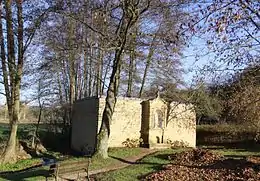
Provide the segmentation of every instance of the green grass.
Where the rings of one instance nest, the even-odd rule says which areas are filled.
[[[122,181],[120,180],[129,181],[133,181],[138,180],[145,175],[160,170],[164,164],[168,164],[170,160],[167,160],[167,155],[182,151],[184,151],[180,149],[178,150],[171,150],[167,149],[169,150],[163,150],[154,154],[148,156],[142,159],[139,164],[132,165],[126,168],[97,175],[97,180],[104,181]],[[242,149],[233,149],[217,148],[217,147],[212,151],[222,154],[227,157],[237,158],[241,158],[247,156],[252,156],[252,155],[256,156],[260,156],[260,152],[257,152],[257,150],[253,151],[246,150]]]
[[[31,171],[27,171],[23,173],[14,174],[10,174],[6,176],[0,176],[0,181],[9,180],[39,180],[44,180],[45,177],[42,175],[45,175],[48,169],[48,167],[44,167],[42,168],[38,168]],[[113,149],[109,149],[109,156],[111,156],[119,158],[124,158],[140,154],[141,152],[141,148],[111,148]],[[0,165],[0,171],[10,171],[21,170],[21,169],[29,167],[39,162],[39,159],[30,159],[26,160],[20,161],[15,164],[10,164]],[[90,170],[93,170],[103,168],[107,166],[115,164],[119,162],[118,160],[113,158],[103,159],[98,156],[95,156],[91,159]],[[88,158],[84,157],[71,157],[63,161],[68,162],[76,159],[79,160],[85,160]]]
[[[29,133],[32,133],[36,128],[36,124],[19,124],[17,134],[19,139],[26,140],[28,137]],[[6,141],[8,138],[10,129],[9,128],[9,124],[4,123],[0,123],[0,143]],[[45,124],[40,124],[39,128],[38,133],[46,132],[47,128],[47,125]]]
[[[8,129],[6,126],[2,126],[0,123],[0,142],[2,142],[6,140],[7,138],[6,131],[7,133]]]
[[[91,159],[90,170],[94,170],[106,167],[106,166],[118,163],[120,161],[112,157],[120,158],[124,158],[134,156],[140,154],[142,150],[141,148],[110,148],[109,151],[109,155],[110,157],[106,159],[102,159],[99,155],[94,155]],[[69,162],[73,160],[86,160],[89,158],[83,157],[71,157],[63,161],[65,162]]]
[[[139,148],[113,148],[109,150],[109,156],[120,158],[124,158],[133,156],[137,155],[141,153],[141,149]],[[111,157],[107,159],[103,159],[98,156],[94,156],[91,163],[90,168],[90,170],[94,170],[106,167],[106,166],[118,163],[120,161]]]
[[[227,157],[236,158],[234,159],[239,158],[237,159],[249,156],[260,156],[260,149],[257,150],[253,149],[255,150],[237,149],[228,149],[222,148],[224,149],[214,150],[214,151],[223,155]]]
[[[139,177],[155,171],[161,169],[162,166],[169,163],[169,160],[167,159],[169,154],[172,154],[178,152],[183,151],[183,149],[175,149],[177,150],[170,149],[166,149],[153,154],[147,156],[142,159],[139,164],[135,164],[130,166],[126,168],[115,171],[112,171],[107,173],[101,174],[97,176],[97,179],[103,181],[107,180],[110,181],[119,181],[123,180],[126,181],[130,181],[139,180]]]
[[[239,140],[248,136],[250,140],[256,129],[238,125],[222,125],[202,125],[197,127],[197,139],[203,143],[211,143],[206,146],[198,145],[204,148],[211,149],[228,157],[236,158],[240,158],[253,155],[260,156],[260,147],[253,147],[246,139],[246,144],[236,149],[230,146],[234,143],[224,146],[221,142],[226,143],[226,140],[231,140],[235,138],[234,140]],[[170,163],[167,159],[168,155],[183,150],[163,150],[155,154],[150,155],[141,160],[141,164],[135,164],[123,169],[103,174],[98,176],[98,180],[121,180],[128,181],[137,180],[142,176],[160,169],[165,164]],[[21,173],[4,176],[0,176],[0,181],[11,180],[44,180],[43,176],[49,168],[47,167]],[[109,150],[109,155],[113,157],[122,158],[122,159],[127,157],[137,155],[141,152],[141,148],[135,148],[131,149],[127,148],[114,148]],[[0,165],[0,171],[11,171],[18,170],[29,167],[39,162],[39,159],[30,159],[21,161],[15,164]],[[94,170],[107,167],[107,166],[116,164],[120,161],[111,157],[105,160],[97,156],[94,156],[91,161],[90,170]],[[55,152],[48,152],[53,157],[67,159],[64,161],[79,160],[85,160],[88,158],[82,157],[75,157],[62,155],[61,153]],[[18,137],[21,138],[26,135],[25,133],[34,129],[34,125],[19,125]],[[7,125],[3,126],[0,123],[0,141],[6,139],[8,129]],[[218,147],[213,141],[217,138],[217,143],[221,143]]]
[[[139,164],[133,164],[126,168],[98,175],[97,178],[98,180],[119,181],[123,180],[126,181],[130,181],[139,180],[143,176],[155,171],[160,170],[162,166],[169,163],[168,155],[185,150],[187,149],[165,149],[167,150],[162,150],[158,152],[147,156],[141,160]],[[228,157],[236,158],[240,158],[248,156],[260,156],[259,150],[234,149],[228,149],[221,147],[203,147],[209,149],[222,154]],[[28,181],[35,180],[44,180],[44,176],[41,176],[47,171],[48,167],[37,169],[33,171],[23,173],[15,174],[3,177],[0,176],[0,181],[11,180],[24,180]],[[123,158],[135,155],[137,155],[141,152],[140,148],[114,148],[109,150],[109,155],[119,158]],[[110,165],[113,165],[119,162],[118,160],[111,158],[105,160],[97,156],[93,156],[90,170],[101,169],[99,168],[104,168]],[[19,167],[18,165],[21,167],[31,163],[28,161],[22,161],[16,166],[8,165],[4,166],[9,169]],[[65,161],[70,161],[74,159],[87,159],[83,157],[72,157]]]
[[[44,180],[46,178],[43,176],[46,172],[48,168],[47,167],[43,167],[45,168],[29,170],[24,172],[18,173],[12,173],[0,176],[0,181],[12,180],[17,181],[21,180],[28,181]],[[4,164],[0,165],[0,171],[15,171],[27,168],[40,163],[42,161],[38,158],[34,158],[32,159],[28,159],[19,161],[15,164]],[[40,176],[37,176],[38,175]]]
[[[15,171],[24,169],[40,163],[41,163],[41,159],[37,158],[33,158],[31,159],[21,160],[14,164],[0,164],[0,171]]]

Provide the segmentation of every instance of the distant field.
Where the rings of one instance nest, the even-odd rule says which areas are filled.
[[[27,139],[27,136],[31,133],[36,129],[36,124],[19,124],[18,131],[18,138],[23,139]],[[9,124],[4,123],[0,123],[0,145],[7,140],[9,133]],[[39,129],[39,131],[40,133],[46,131],[49,125],[45,124],[40,124]]]
[[[234,125],[222,124],[218,124],[216,125],[198,125],[197,128],[197,136],[196,134],[197,145],[204,145],[208,146],[215,145],[232,146],[236,146],[240,147],[242,146],[247,147],[251,147],[255,145],[258,146],[255,140],[254,140],[256,136],[258,129],[255,127],[248,125]]]
[[[23,140],[27,140],[29,135],[35,130],[36,126],[36,124],[20,124],[18,128],[18,138]],[[0,123],[0,153],[5,143],[8,138],[9,132],[10,132],[9,125],[9,124],[4,123]],[[39,127],[39,132],[43,132],[47,130],[47,127],[48,125],[41,124]]]

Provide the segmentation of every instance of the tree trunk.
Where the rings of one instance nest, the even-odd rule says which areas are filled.
[[[105,84],[109,70],[111,61],[112,61],[110,57],[109,60],[109,61],[105,69],[104,75],[103,78],[102,91],[102,95],[103,95],[105,88]]]
[[[135,53],[135,50],[132,50],[130,56],[130,60],[128,74],[128,83],[126,96],[129,97],[133,96],[132,95],[133,78],[134,70]]]
[[[12,123],[11,128],[11,130],[7,144],[7,145],[3,154],[1,157],[1,158],[0,162],[3,163],[15,163],[17,161],[16,154],[16,145],[17,139],[16,141],[17,135],[18,124],[16,123]]]
[[[63,70],[62,73],[62,79],[63,83],[62,83],[64,91],[64,96],[65,102],[69,102],[69,95],[68,86],[69,88],[68,81],[68,76],[67,72],[68,70],[68,66],[66,62],[64,61],[66,60],[62,60],[61,62],[63,67],[62,70]]]
[[[132,43],[131,41],[132,46],[129,59],[130,59],[128,73],[128,83],[126,96],[129,97],[133,96],[132,95],[133,79],[134,72],[135,70],[134,68],[135,64],[136,52],[135,48],[136,50],[136,40],[137,30],[138,32],[137,27],[135,31],[133,34],[132,39]]]
[[[115,56],[114,67],[111,74],[110,81],[107,94],[105,107],[103,112],[101,128],[99,134],[99,145],[98,152],[103,158],[107,158],[108,156],[108,152],[107,154],[108,148],[108,141],[110,134],[110,123],[111,123],[114,110],[116,103],[116,98],[118,90],[118,86],[120,71],[121,61],[121,57],[122,51],[118,51]]]
[[[12,2],[11,0],[7,0],[5,1],[6,15],[6,20],[7,38],[7,60],[8,64],[9,74],[10,83],[11,87],[10,88],[8,84],[8,88],[10,93],[9,103],[8,108],[10,109],[8,113],[13,114],[13,110],[12,110],[14,102],[14,94],[15,80],[14,82],[16,72],[15,71],[15,50],[14,41],[13,22],[12,17],[13,15],[11,6]],[[9,118],[11,122],[12,116],[13,115],[9,115]],[[7,102],[8,104],[8,99]]]
[[[98,50],[98,57],[99,55],[98,59],[97,74],[96,81],[97,79],[96,90],[96,96],[102,95],[102,78],[103,66],[103,62],[104,54],[103,50]],[[100,46],[102,49],[102,44]]]
[[[3,73],[4,85],[6,97],[5,117],[5,121],[7,117],[7,111],[10,118],[12,116],[11,99],[10,99],[11,97],[9,87],[8,71],[7,69],[6,58],[5,47],[3,31],[2,23],[2,19],[1,18],[0,25],[0,35],[1,53],[1,57],[2,69]],[[0,15],[2,15],[2,6],[0,6]],[[0,4],[2,4],[2,0],[0,2]]]
[[[154,36],[153,35],[153,39],[150,45],[149,52],[147,58],[146,64],[143,76],[141,86],[139,93],[139,98],[141,98],[143,93],[143,91],[145,84],[146,79],[148,71],[150,67],[152,59],[152,57],[154,54],[154,44],[158,34],[161,28],[161,24],[160,24],[158,29]]]
[[[69,35],[68,39],[69,47],[69,123],[71,126],[72,112],[72,107],[75,100],[76,82],[75,62],[75,54],[73,46],[73,40],[75,24],[74,24],[72,19],[70,17],[69,22]]]
[[[92,68],[92,58],[93,56],[92,51],[92,47],[90,47],[90,51],[89,62],[89,73],[88,71],[89,75],[88,88],[88,96],[90,97],[92,94],[92,71],[93,73]]]
[[[37,140],[39,137],[38,133],[39,127],[41,120],[43,108],[44,103],[45,102],[41,103],[41,99],[42,98],[38,97],[38,102],[40,111],[39,109],[39,112],[38,119],[34,134],[32,144],[32,148],[34,148],[35,152],[36,154],[37,152]]]
[[[147,59],[145,68],[143,76],[140,90],[139,94],[139,98],[141,98],[143,93],[143,91],[145,84],[146,79],[148,71],[150,67],[151,62],[153,54],[154,54],[154,50],[153,47],[150,47],[150,48]]]
[[[12,15],[11,0],[7,0],[5,4],[6,6],[6,13],[7,39],[8,61],[9,71],[11,86],[11,93],[10,98],[7,98],[7,101],[11,99],[12,105],[7,106],[13,111],[9,111],[12,115],[9,118],[11,129],[7,145],[4,152],[2,156],[2,163],[9,163],[16,162],[17,157],[16,153],[17,131],[19,119],[20,101],[20,91],[21,81],[23,66],[23,28],[22,5],[22,0],[16,0],[17,9],[18,31],[17,39],[18,43],[18,57],[17,66],[15,66],[15,54],[14,37],[13,28]],[[10,91],[9,87],[8,88]]]
[[[84,53],[84,63],[83,68],[84,66],[83,74],[83,78],[84,84],[83,82],[84,86],[83,91],[84,97],[87,97],[88,95],[88,86],[87,88],[88,83],[88,79],[89,75],[88,72],[88,68],[87,64],[88,62],[87,51],[85,47],[87,46],[84,46],[84,51],[83,49]]]
[[[118,90],[119,81],[121,64],[122,63],[121,56],[126,44],[127,36],[129,30],[134,24],[137,21],[138,15],[134,13],[136,10],[134,6],[127,1],[128,2],[124,4],[123,10],[123,14],[122,16],[116,32],[117,40],[117,45],[118,49],[116,49],[114,58],[112,71],[108,88],[106,99],[105,107],[103,113],[101,128],[99,132],[99,143],[98,152],[103,158],[107,158],[108,156],[108,141],[110,134],[110,126],[116,103],[116,101]],[[136,6],[138,5],[137,3]]]
[[[60,77],[59,72],[56,73],[57,77],[58,88],[59,96],[59,101],[61,105],[63,104],[63,100],[62,87]]]

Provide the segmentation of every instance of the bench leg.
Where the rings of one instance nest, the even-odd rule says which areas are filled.
[[[45,177],[46,179],[46,181],[51,181],[56,180],[56,177]]]
[[[77,180],[81,179],[80,178],[80,173],[78,171]]]

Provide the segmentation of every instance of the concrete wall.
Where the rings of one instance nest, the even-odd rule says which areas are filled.
[[[140,137],[141,121],[141,113],[142,115],[141,108],[141,99],[131,98],[124,98],[118,97],[117,101],[111,124],[111,132],[109,140],[109,147],[121,147],[123,146],[122,142],[126,140],[127,138],[134,139],[139,139]],[[106,98],[102,97],[99,100],[99,129],[101,125],[102,116],[105,104],[105,99]]]

